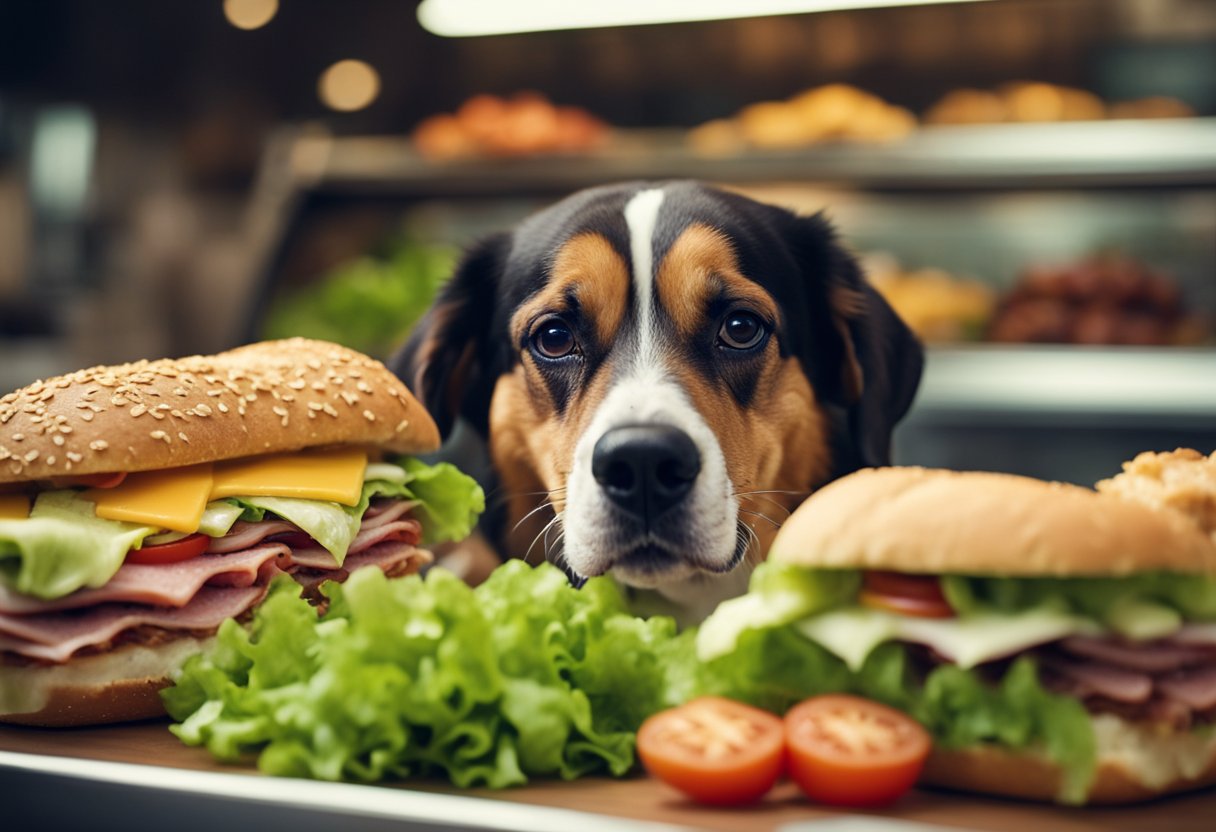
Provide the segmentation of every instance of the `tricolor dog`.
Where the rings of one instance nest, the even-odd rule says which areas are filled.
[[[781,520],[815,488],[858,467],[888,464],[892,428],[909,407],[920,377],[924,351],[908,329],[869,285],[822,217],[807,217],[692,182],[604,186],[575,194],[471,249],[393,366],[430,410],[446,435],[461,417],[485,440],[497,480],[490,501],[500,509],[487,531],[501,553],[521,557],[541,550],[575,576],[613,575],[620,583],[663,597],[684,620],[697,620],[724,598],[740,593]]]

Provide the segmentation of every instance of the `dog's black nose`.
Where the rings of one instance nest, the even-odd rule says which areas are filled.
[[[691,489],[701,467],[700,455],[694,442],[683,430],[667,425],[648,424],[621,426],[605,432],[594,446],[591,472],[604,491],[618,507],[648,524],[678,503]]]

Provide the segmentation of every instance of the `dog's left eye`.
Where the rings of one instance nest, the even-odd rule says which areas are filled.
[[[551,319],[541,323],[534,332],[532,340],[533,347],[541,356],[552,359],[562,358],[576,351],[577,344],[572,331],[566,323],[559,319]]]
[[[767,329],[760,317],[750,311],[738,310],[728,314],[721,325],[718,335],[718,342],[726,347],[738,350],[749,349],[758,345],[767,334]]]

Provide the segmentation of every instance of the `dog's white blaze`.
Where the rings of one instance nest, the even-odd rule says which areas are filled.
[[[654,296],[654,276],[653,249],[654,234],[664,197],[663,189],[650,189],[641,191],[631,198],[624,209],[624,215],[629,233],[638,330],[637,352],[634,357],[634,373],[661,371],[662,364],[657,349],[657,338],[653,318]]]
[[[647,189],[634,195],[623,210],[630,237],[636,329],[620,371],[589,425],[576,444],[563,521],[566,560],[577,573],[598,575],[611,565],[613,552],[604,548],[613,536],[604,495],[592,475],[591,462],[595,444],[609,430],[627,424],[663,424],[679,428],[689,435],[701,454],[701,471],[687,501],[691,528],[689,547],[705,565],[725,566],[735,554],[737,506],[722,449],[711,428],[689,399],[687,393],[669,371],[654,316],[655,290],[654,236],[664,198],[662,189]],[[746,581],[745,569],[726,575],[707,575],[687,565],[673,568],[659,583],[641,576],[616,574],[628,584],[653,588],[670,600],[690,608],[698,618],[708,611],[697,608],[742,592]]]

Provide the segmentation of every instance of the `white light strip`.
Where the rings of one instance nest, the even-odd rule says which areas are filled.
[[[422,27],[435,34],[448,37],[463,37],[573,29],[717,20],[868,8],[974,2],[986,0],[422,0],[417,15]]]
[[[473,829],[511,832],[693,832],[686,827],[501,800],[342,783],[266,777],[249,774],[231,774],[0,751],[0,784],[14,771],[45,775],[49,779],[66,778],[111,786],[111,799],[126,801],[132,820],[140,815],[141,796],[162,792],[179,793],[183,808],[194,798],[202,804],[209,800],[277,805],[335,816],[334,829],[358,829],[360,819],[386,818],[402,821],[404,829]],[[79,814],[83,817],[90,809],[84,806]]]

